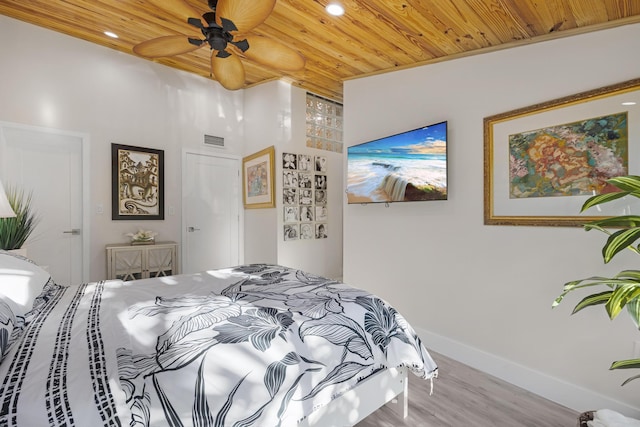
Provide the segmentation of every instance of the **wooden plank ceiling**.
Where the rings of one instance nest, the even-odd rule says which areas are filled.
[[[640,22],[640,0],[339,0],[347,12],[341,17],[329,16],[324,9],[330,0],[278,0],[273,11],[265,21],[254,29],[251,34],[267,36],[295,49],[307,59],[302,71],[284,72],[272,69],[243,58],[246,75],[246,87],[275,79],[282,78],[313,93],[339,101],[343,99],[342,85],[344,80],[517,45],[621,25]],[[155,6],[150,0],[0,0],[1,14],[134,55],[131,48],[140,42],[161,36],[180,34],[198,38],[199,31],[174,15]],[[205,47],[193,52],[153,61],[210,78],[210,50]],[[160,0],[166,3],[184,1],[201,13],[209,11],[206,0]],[[118,40],[105,36],[103,31],[111,31],[119,35]]]

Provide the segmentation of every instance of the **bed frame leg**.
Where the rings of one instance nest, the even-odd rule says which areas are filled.
[[[403,420],[407,418],[408,416],[408,372],[406,368],[401,368],[400,372],[401,372],[400,380],[402,384],[402,392],[395,397],[391,402],[394,406],[394,410],[400,419]]]

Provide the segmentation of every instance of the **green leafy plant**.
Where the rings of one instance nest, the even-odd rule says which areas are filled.
[[[587,295],[577,303],[572,312],[574,314],[585,308],[594,306],[603,305],[610,319],[615,319],[625,308],[637,329],[640,329],[640,270],[625,270],[610,278],[597,276],[565,283],[562,294],[553,302],[553,307],[557,306],[567,294],[576,290],[592,287],[605,287],[605,290]],[[640,245],[636,245],[636,241],[640,238],[640,215],[622,215],[589,222],[584,225],[585,230],[598,230],[608,235],[608,239],[602,249],[603,260],[606,264],[617,254],[626,249],[640,254]],[[640,197],[640,176],[629,175],[608,179],[608,183],[616,187],[616,191],[591,197],[582,205],[581,213],[594,206],[609,202],[627,196]],[[640,368],[640,359],[628,359],[613,362],[609,369],[623,369]],[[622,385],[640,377],[636,375],[625,380]]]
[[[6,192],[9,203],[16,214],[16,217],[8,218],[0,218],[0,249],[9,250],[17,249],[21,248],[33,232],[39,221],[39,219],[33,210],[32,203],[32,193],[25,194],[24,191],[8,186]]]

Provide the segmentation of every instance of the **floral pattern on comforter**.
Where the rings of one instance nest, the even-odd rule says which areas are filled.
[[[233,268],[129,282],[111,281],[86,284],[76,288],[54,287],[35,313],[30,316],[22,338],[14,345],[0,367],[4,379],[0,399],[2,425],[42,425],[219,426],[291,426],[308,416],[311,412],[356,386],[360,381],[384,368],[406,366],[421,378],[432,378],[438,369],[412,328],[391,305],[371,294],[336,281],[281,266],[267,265],[247,265]]]

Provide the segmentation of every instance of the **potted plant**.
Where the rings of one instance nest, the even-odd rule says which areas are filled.
[[[15,217],[5,218],[0,218],[0,249],[7,250],[14,250],[21,249],[38,224],[39,220],[32,207],[32,193],[25,194],[24,191],[8,186],[6,192],[8,201],[16,215]]]
[[[598,291],[587,295],[575,305],[572,315],[585,308],[603,305],[610,319],[616,318],[625,308],[636,327],[640,329],[640,270],[625,270],[610,278],[597,276],[573,281],[566,283],[562,293],[553,303],[553,307],[557,306],[568,293],[584,288],[597,287]],[[609,236],[602,250],[603,259],[606,264],[617,254],[626,249],[640,254],[640,245],[636,245],[636,241],[640,238],[640,215],[622,215],[589,222],[584,225],[585,230],[599,230]],[[640,176],[629,175],[610,179],[606,181],[617,189],[612,192],[593,196],[586,200],[580,211],[583,212],[591,207],[612,201],[627,196],[640,198]],[[613,362],[609,369],[621,369],[640,368],[640,359],[628,359]],[[640,377],[636,375],[625,380],[622,385]]]

